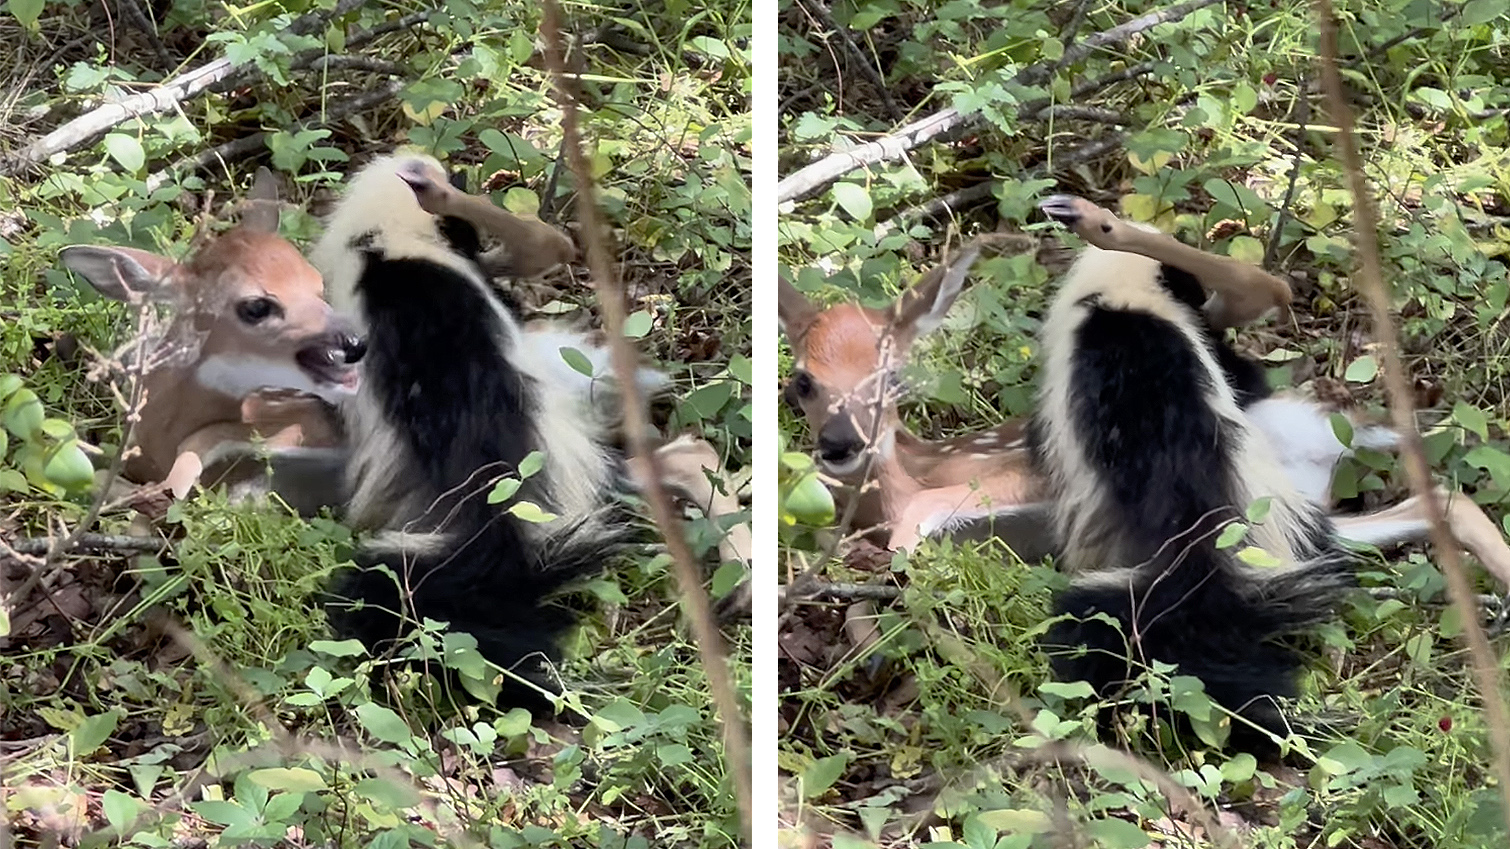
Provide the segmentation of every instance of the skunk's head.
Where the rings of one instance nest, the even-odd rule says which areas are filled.
[[[311,251],[311,260],[325,277],[328,298],[340,309],[354,308],[354,289],[368,256],[429,261],[460,271],[470,277],[480,277],[474,262],[481,246],[476,228],[462,220],[434,215],[422,206],[423,192],[429,187],[443,187],[453,180],[440,162],[424,154],[392,154],[372,161],[350,178],[341,198],[326,224],[325,231]]]

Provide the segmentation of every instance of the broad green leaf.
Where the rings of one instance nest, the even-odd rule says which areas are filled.
[[[134,175],[140,172],[145,167],[146,155],[139,141],[133,136],[121,133],[111,133],[104,138],[104,145],[108,154],[127,172]]]
[[[312,641],[309,646],[310,650],[333,657],[349,657],[360,656],[366,653],[366,649],[360,641],[355,639],[349,639],[340,641],[320,640]]]
[[[983,811],[976,815],[981,822],[1001,832],[1012,834],[1046,834],[1053,831],[1054,826],[1051,818],[1044,812],[1028,809],[1001,809],[989,811]]]
[[[44,475],[49,482],[69,490],[77,490],[87,487],[93,483],[94,468],[88,456],[79,446],[78,441],[72,441],[59,447],[46,462],[43,469]]]
[[[543,468],[545,460],[545,456],[543,452],[537,450],[532,451],[523,458],[520,463],[518,468],[518,472],[521,479],[527,479],[535,475]]]
[[[517,478],[508,477],[500,479],[489,494],[486,501],[490,504],[497,504],[505,502],[512,498],[522,485],[522,481]]]
[[[13,16],[29,31],[35,32],[39,29],[38,24],[39,17],[44,5],[44,0],[8,0],[7,7]]]
[[[1247,508],[1246,517],[1249,523],[1260,524],[1266,521],[1272,508],[1272,497],[1264,496],[1254,500]]]
[[[107,821],[118,835],[125,835],[129,826],[133,824],[144,807],[143,803],[127,794],[115,789],[105,791],[102,800],[102,809]]]
[[[1378,373],[1378,363],[1372,355],[1363,355],[1354,360],[1347,368],[1344,376],[1347,381],[1358,383],[1368,383],[1374,380]]]
[[[1229,244],[1228,254],[1233,258],[1255,266],[1261,265],[1265,251],[1265,245],[1254,237],[1243,235],[1233,236]]]
[[[561,347],[559,351],[562,358],[572,369],[588,377],[594,377],[594,368],[590,360],[580,351],[571,347]]]
[[[804,769],[801,775],[803,798],[812,799],[820,796],[832,787],[843,774],[850,762],[851,757],[847,752],[815,760]]]
[[[99,748],[116,728],[121,715],[117,709],[86,718],[70,732],[70,737],[76,756],[83,756],[91,753]]]
[[[790,518],[787,523],[798,522],[808,526],[817,527],[826,526],[835,520],[835,507],[832,494],[815,473],[804,476],[786,497],[782,509]]]
[[[653,325],[653,317],[649,311],[640,310],[626,317],[623,327],[623,335],[628,338],[640,339],[649,333]]]
[[[1506,7],[1502,0],[1469,0],[1462,8],[1460,19],[1463,26],[1471,26],[1488,23],[1498,20],[1504,23],[1506,16]]]
[[[40,427],[44,417],[43,405],[38,397],[31,389],[23,388],[14,393],[7,404],[3,416],[5,429],[21,439],[31,439]]]
[[[401,809],[420,804],[421,797],[411,785],[385,778],[366,778],[357,782],[353,789],[354,794],[392,809]]]
[[[1237,554],[1240,561],[1257,568],[1277,568],[1283,564],[1278,558],[1261,548],[1250,546],[1240,550]]]
[[[311,769],[295,767],[289,768],[277,767],[254,770],[247,775],[250,780],[264,787],[274,790],[289,791],[297,793],[322,790],[328,786],[319,773]]]
[[[668,744],[659,746],[656,750],[658,760],[666,767],[675,767],[690,763],[696,758],[690,748],[683,744]]]
[[[1247,535],[1249,528],[1247,524],[1240,522],[1231,522],[1223,528],[1216,541],[1215,546],[1219,549],[1225,549],[1233,547]]]
[[[1483,440],[1488,440],[1488,424],[1486,414],[1476,407],[1460,400],[1454,406],[1452,413],[1453,419]]]
[[[705,420],[712,418],[718,413],[733,395],[738,385],[735,381],[722,380],[705,385],[689,393],[683,400],[683,406],[692,410],[698,419]]]
[[[524,521],[538,524],[552,521],[559,517],[554,514],[544,510],[535,503],[527,501],[520,501],[511,505],[508,512]]]
[[[872,202],[868,191],[865,187],[855,183],[840,182],[834,185],[833,190],[834,197],[839,206],[860,224],[868,222],[873,211]]]
[[[1351,420],[1341,413],[1333,413],[1330,417],[1331,428],[1339,443],[1345,447],[1352,447],[1355,434]]]
[[[357,706],[355,710],[360,725],[377,739],[384,742],[396,744],[409,742],[413,735],[407,723],[394,711],[386,707],[371,702],[367,702]]]
[[[1151,842],[1150,836],[1136,824],[1119,819],[1107,818],[1088,822],[1085,826],[1085,833],[1097,841],[1107,849],[1141,849]]]
[[[0,375],[0,400],[5,400],[22,387],[23,383],[22,378],[14,374]]]

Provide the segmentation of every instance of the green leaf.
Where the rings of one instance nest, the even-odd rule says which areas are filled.
[[[1334,413],[1329,417],[1332,430],[1339,443],[1345,447],[1352,447],[1355,434],[1351,420],[1341,413]]]
[[[102,800],[102,809],[108,822],[118,836],[125,836],[128,828],[133,824],[144,807],[141,802],[127,794],[115,789],[105,791]]]
[[[708,384],[689,393],[683,400],[683,408],[690,408],[698,419],[705,420],[711,419],[717,414],[733,395],[738,384],[733,381],[724,380]]]
[[[1231,783],[1239,783],[1247,781],[1253,777],[1257,770],[1257,761],[1253,755],[1245,753],[1240,753],[1223,764],[1220,769],[1224,780]]]
[[[805,799],[812,799],[822,795],[837,782],[849,765],[851,756],[848,752],[815,760],[804,769],[801,775],[802,791]]]
[[[1459,401],[1454,406],[1452,413],[1452,418],[1465,428],[1478,436],[1482,440],[1487,441],[1489,437],[1487,417],[1483,411],[1463,401]]]
[[[658,746],[656,750],[657,757],[663,766],[670,767],[679,766],[693,762],[695,757],[690,748],[683,744],[669,744]]]
[[[1092,698],[1095,694],[1094,688],[1088,683],[1083,681],[1067,682],[1057,682],[1049,681],[1039,685],[1039,691],[1046,694],[1053,695],[1063,698]]]
[[[1249,522],[1253,524],[1260,524],[1266,521],[1270,513],[1272,505],[1272,498],[1268,496],[1264,496],[1254,500],[1247,508],[1246,513],[1246,517]]]
[[[258,819],[255,813],[234,802],[219,800],[210,800],[190,804],[190,808],[198,814],[211,822],[231,828],[249,829],[255,826]]]
[[[1107,818],[1088,822],[1085,826],[1085,833],[1108,849],[1141,849],[1151,842],[1150,836],[1135,824],[1119,819]]]
[[[250,781],[273,790],[289,791],[299,793],[326,789],[327,785],[322,776],[316,771],[306,768],[285,768],[280,767],[254,770],[247,775]]]
[[[1378,363],[1372,355],[1363,355],[1354,360],[1346,369],[1344,376],[1347,381],[1358,383],[1368,383],[1374,380],[1378,373]]]
[[[826,526],[834,521],[836,511],[832,493],[823,484],[816,474],[806,474],[784,499],[783,510],[790,518],[787,523],[799,522],[806,526],[819,527]]]
[[[1505,7],[1502,0],[1469,0],[1462,8],[1460,18],[1462,25],[1471,26],[1488,23],[1505,18]]]
[[[1245,523],[1233,521],[1224,527],[1218,537],[1215,544],[1217,549],[1225,549],[1233,547],[1246,536],[1249,528]]]
[[[44,417],[43,405],[38,397],[31,389],[23,388],[14,393],[7,404],[3,416],[4,426],[9,432],[22,439],[31,440],[40,427]]]
[[[559,517],[554,514],[544,510],[535,503],[527,501],[519,501],[510,506],[508,512],[524,521],[538,524],[552,521]]]
[[[87,454],[79,447],[79,443],[75,440],[64,444],[54,451],[44,465],[43,474],[48,481],[67,490],[78,490],[90,486],[93,482],[94,468]]]
[[[989,811],[983,811],[976,815],[981,822],[1001,832],[1012,834],[1050,834],[1054,829],[1053,820],[1044,812],[1028,809],[1000,809]]]
[[[486,499],[489,504],[497,504],[505,502],[512,498],[523,484],[519,478],[500,478]]]
[[[623,326],[623,335],[628,338],[638,339],[643,337],[649,333],[653,325],[653,317],[650,312],[642,310],[631,314],[625,320]]]
[[[1250,546],[1240,550],[1237,554],[1239,560],[1256,568],[1277,568],[1283,564],[1278,558],[1263,549],[1254,546]]]
[[[120,133],[111,133],[104,138],[104,145],[108,154],[124,169],[133,176],[138,173],[145,167],[146,155],[139,141],[133,136]]]
[[[75,755],[80,757],[92,753],[99,748],[116,728],[121,715],[118,710],[113,710],[86,718],[69,733]]]
[[[8,398],[23,386],[23,382],[22,378],[14,374],[0,375],[0,401]]]
[[[543,452],[536,450],[531,452],[522,459],[518,467],[519,475],[521,479],[527,479],[538,473],[543,467],[545,460],[545,456]]]
[[[333,657],[351,657],[360,656],[366,653],[366,649],[360,641],[355,639],[349,639],[340,641],[320,640],[312,641],[309,646],[310,650]]]
[[[594,714],[592,722],[606,732],[613,733],[634,727],[643,726],[646,722],[645,714],[632,702],[626,699],[619,698],[605,705]]]
[[[44,5],[44,0],[8,0],[7,7],[13,16],[29,31],[35,32],[39,30],[38,23],[39,18]]]
[[[413,787],[405,783],[383,778],[368,778],[358,781],[352,791],[357,795],[391,809],[401,809],[418,805],[421,801],[421,797]]]
[[[580,351],[571,347],[561,347],[559,351],[562,358],[572,369],[588,377],[595,377],[592,362]]]
[[[1510,456],[1498,449],[1488,445],[1479,445],[1468,451],[1463,458],[1464,462],[1470,465],[1484,470],[1490,473],[1496,485],[1503,489],[1510,489]]]
[[[842,182],[834,185],[833,190],[834,197],[839,206],[854,219],[861,224],[868,222],[873,211],[873,205],[867,189],[859,184]]]
[[[355,712],[362,727],[380,741],[396,744],[409,742],[413,735],[409,727],[399,715],[391,709],[368,701],[357,706]]]

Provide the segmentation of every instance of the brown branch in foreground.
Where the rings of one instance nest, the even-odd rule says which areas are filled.
[[[722,725],[726,760],[733,782],[745,842],[750,840],[753,812],[749,735],[731,685],[724,642],[718,630],[699,571],[672,503],[661,483],[664,476],[659,459],[650,446],[645,402],[636,377],[637,356],[623,333],[625,295],[610,256],[591,171],[578,126],[573,81],[566,71],[564,42],[560,29],[560,10],[555,0],[545,0],[540,30],[545,46],[546,61],[562,111],[562,147],[577,182],[577,210],[591,278],[596,291],[622,403],[624,426],[640,487],[673,560],[683,602],[686,607],[714,705]]]
[[[1498,672],[1498,665],[1484,631],[1474,614],[1474,598],[1461,558],[1461,552],[1446,523],[1442,503],[1438,500],[1414,417],[1413,401],[1399,352],[1397,335],[1390,312],[1390,297],[1384,283],[1378,238],[1378,222],[1364,175],[1362,159],[1353,134],[1353,120],[1337,65],[1338,45],[1337,21],[1330,0],[1315,0],[1320,28],[1319,50],[1320,76],[1331,119],[1338,129],[1337,143],[1353,198],[1359,267],[1356,282],[1369,303],[1395,427],[1401,436],[1401,450],[1413,491],[1426,507],[1431,539],[1437,550],[1450,595],[1458,611],[1483,704],[1492,748],[1493,764],[1503,801],[1503,815],[1510,824],[1510,722]]]
[[[902,158],[908,151],[940,136],[975,122],[979,116],[963,116],[952,106],[907,125],[888,135],[853,149],[832,154],[808,165],[780,180],[777,189],[777,202],[782,203],[807,197],[854,170],[871,165]],[[1219,0],[1192,0],[1189,2],[1146,14],[1105,31],[1092,34],[1082,42],[1067,48],[1061,60],[1028,67],[1019,72],[1014,82],[1024,85],[1036,85],[1050,78],[1061,62],[1074,62],[1087,56],[1097,48],[1122,42],[1157,25],[1177,21],[1197,10],[1215,4]]]

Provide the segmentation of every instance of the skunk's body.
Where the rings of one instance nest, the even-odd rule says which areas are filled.
[[[1202,679],[1211,697],[1268,729],[1283,733],[1283,719],[1272,699],[1293,694],[1300,657],[1279,640],[1330,616],[1339,594],[1352,580],[1351,558],[1335,543],[1328,518],[1290,483],[1265,435],[1254,427],[1245,408],[1269,395],[1261,371],[1214,335],[1199,309],[1205,294],[1194,278],[1141,256],[1088,248],[1070,272],[1044,324],[1045,371],[1040,406],[1030,431],[1036,461],[1050,483],[1062,564],[1076,576],[1071,587],[1056,598],[1056,613],[1074,617],[1053,627],[1048,637],[1058,675],[1111,691],[1132,676],[1131,666],[1157,659]],[[1219,530],[1262,496],[1271,498],[1270,514],[1236,547],[1217,549]],[[1235,556],[1244,545],[1256,545],[1282,561],[1276,568],[1251,568]],[[1105,612],[1121,623],[1121,631],[1087,617]]]
[[[427,617],[474,635],[485,658],[553,690],[544,661],[556,658],[558,636],[575,622],[571,613],[546,599],[572,580],[601,569],[623,541],[624,530],[609,504],[620,466],[577,386],[562,386],[550,353],[531,342],[475,264],[480,240],[471,225],[456,219],[437,219],[420,209],[409,185],[397,175],[400,168],[431,168],[443,175],[439,164],[425,157],[389,157],[375,161],[354,177],[313,254],[334,303],[361,317],[368,338],[362,390],[347,412],[353,449],[348,475],[348,521],[358,528],[381,532],[355,557],[359,568],[339,579],[333,594],[361,605],[335,604],[331,615],[337,630],[375,646],[399,636]],[[514,474],[526,456],[539,449],[547,455],[542,471],[526,480],[512,500],[530,500],[559,518],[544,524],[525,522],[486,500],[497,479]],[[540,703],[529,687],[515,687],[503,696],[516,704]],[[398,575],[399,583],[372,567],[380,563]]]

